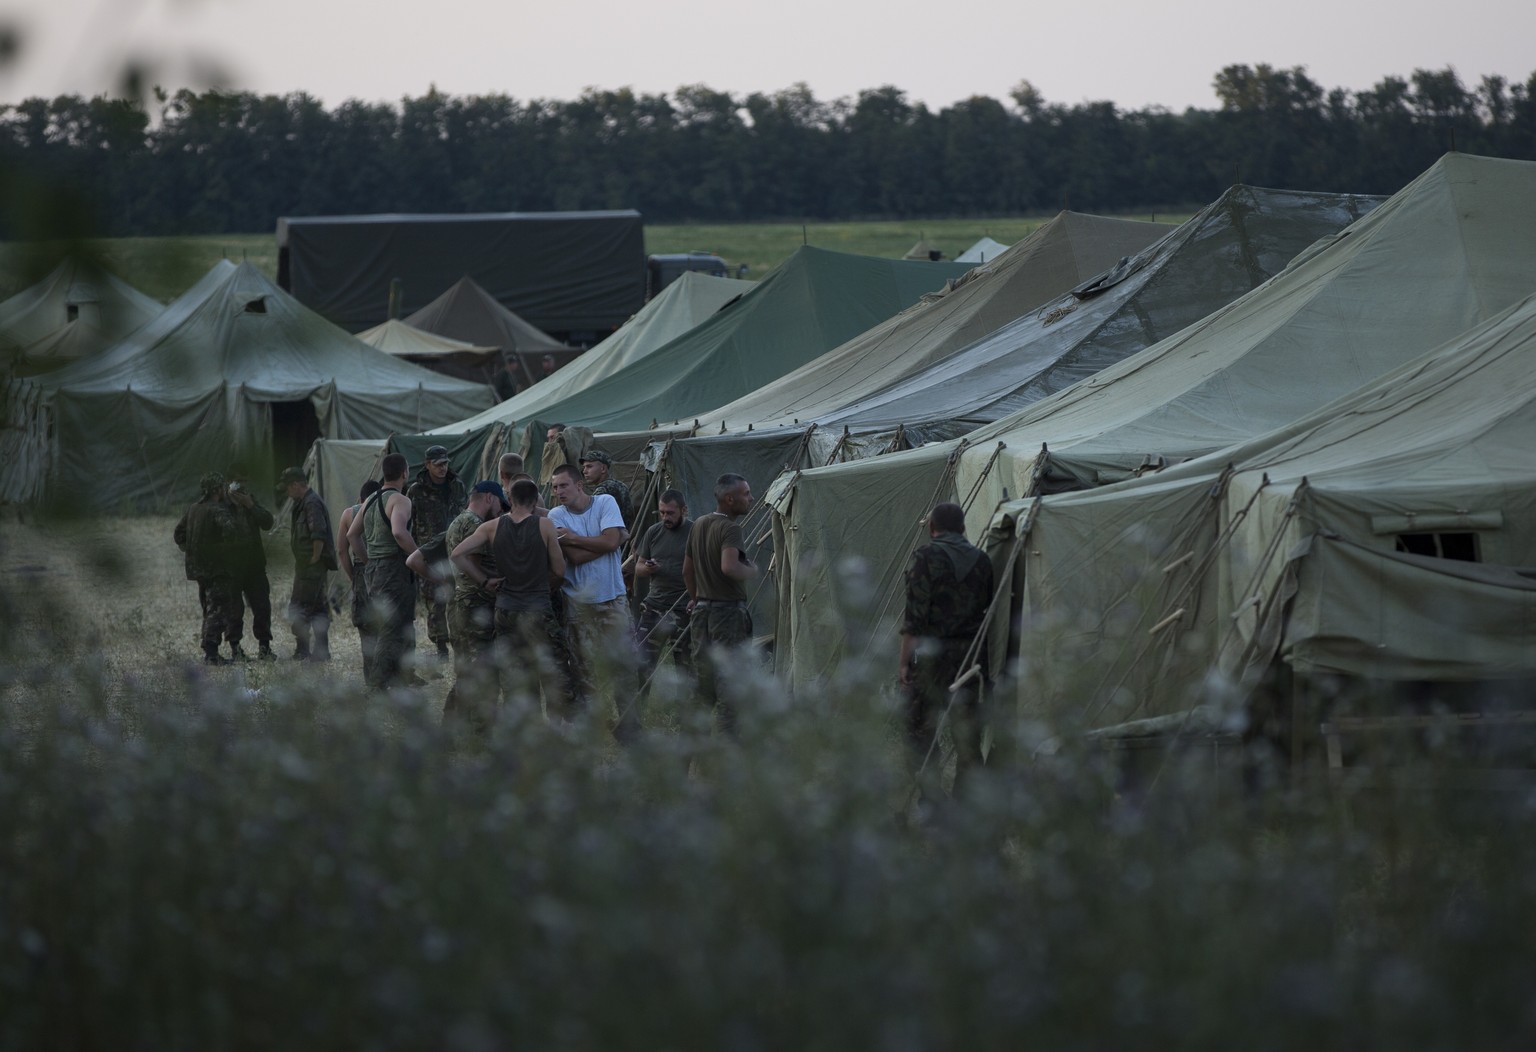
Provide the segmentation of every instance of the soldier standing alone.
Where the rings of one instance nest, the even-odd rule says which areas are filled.
[[[955,503],[940,503],[927,517],[931,542],[915,551],[907,576],[898,679],[906,699],[906,733],[914,772],[927,771],[930,785],[937,783],[938,756],[931,757],[941,715],[950,705],[950,687],[959,678],[966,653],[981,628],[993,589],[993,568],[987,555],[964,538],[964,510]],[[979,699],[973,683],[954,692],[952,725],[957,757],[956,790],[967,770],[981,763],[982,726]]]
[[[335,546],[327,509],[319,495],[308,486],[307,476],[301,468],[289,467],[279,476],[292,502],[290,529],[291,546],[295,561],[295,574],[287,614],[296,640],[295,660],[330,661],[328,639],[329,615],[327,603],[327,573],[337,567]]]

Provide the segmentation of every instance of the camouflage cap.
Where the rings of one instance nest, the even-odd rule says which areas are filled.
[[[210,472],[203,475],[199,481],[200,491],[205,494],[220,491],[224,485],[224,476],[217,472]]]
[[[302,468],[296,467],[289,467],[284,469],[279,478],[279,484],[284,486],[294,483],[308,483],[307,475]]]
[[[444,446],[439,444],[429,447],[425,452],[424,457],[424,461],[428,463],[444,461],[449,461],[449,450]]]
[[[580,456],[580,463],[593,462],[598,462],[610,467],[613,463],[611,455],[601,450],[593,449]]]

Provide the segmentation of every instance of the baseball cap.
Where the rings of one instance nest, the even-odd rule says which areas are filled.
[[[612,465],[612,457],[604,451],[593,449],[582,455],[580,458],[580,463],[591,462],[598,462],[610,466]]]
[[[279,477],[279,484],[286,485],[297,482],[307,483],[307,475],[300,467],[288,467],[283,470]]]
[[[504,504],[508,503],[504,491],[499,482],[492,480],[483,480],[474,484],[471,493],[482,493],[494,495]]]
[[[449,458],[449,453],[446,447],[442,445],[433,445],[426,450],[424,456],[425,461],[432,462],[447,461]]]

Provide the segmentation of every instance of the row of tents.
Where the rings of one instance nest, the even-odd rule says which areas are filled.
[[[462,474],[485,475],[495,454],[514,449],[547,468],[595,444],[615,455],[644,492],[675,484],[700,513],[717,474],[739,470],[765,498],[745,532],[771,571],[754,597],[757,624],[771,627],[775,667],[801,692],[813,692],[846,661],[891,645],[909,552],[926,537],[922,516],[939,499],[963,504],[972,538],[987,537],[1004,586],[989,624],[991,661],[1023,703],[1081,711],[1090,727],[1186,711],[1218,670],[1232,684],[1280,664],[1293,673],[1468,680],[1530,675],[1536,668],[1536,579],[1533,540],[1529,345],[1536,312],[1536,164],[1450,154],[1390,199],[1236,187],[1178,227],[1063,213],[1011,249],[976,264],[864,259],[807,247],[757,284],[691,275],[567,369],[498,405],[435,401],[424,381],[392,389],[390,411],[339,406],[325,415],[311,463],[333,512],[345,506],[388,447],[419,457],[426,444],[448,445]],[[7,400],[12,431],[54,451],[52,482],[66,487],[110,462],[124,502],[149,492],[161,503],[186,496],[201,443],[186,440],[238,419],[241,392],[261,382],[225,361],[205,367],[191,350],[169,362],[220,391],[149,409],[137,360],[173,324],[160,318],[95,360],[89,384],[65,370]],[[275,316],[305,318],[251,269],[231,267],[200,282],[234,286],[215,309],[193,308],[194,289],[166,310],[238,333],[254,296]],[[270,355],[297,371],[299,337]],[[567,426],[560,449],[544,450],[546,429]]]

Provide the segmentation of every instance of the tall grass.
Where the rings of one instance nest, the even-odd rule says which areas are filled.
[[[531,715],[503,721],[486,742],[469,742],[441,726],[437,703],[418,692],[367,696],[349,674],[212,671],[157,658],[125,677],[112,622],[55,589],[22,588],[6,573],[0,720],[0,1048],[1016,1048],[1526,1047],[1536,1032],[1536,845],[1530,799],[1510,795],[1474,802],[1430,791],[1357,796],[1348,822],[1331,796],[1302,787],[1250,793],[1212,776],[1200,756],[1171,757],[1149,795],[1122,797],[1106,756],[1069,746],[1053,757],[1022,755],[973,781],[961,801],[913,810],[878,663],[841,681],[838,696],[792,698],[750,668],[731,679],[743,712],[740,745],[713,736],[708,719],[674,691],[661,691],[646,739],[627,751],[613,747],[600,718],[560,731]],[[65,535],[106,547],[103,527]]]

